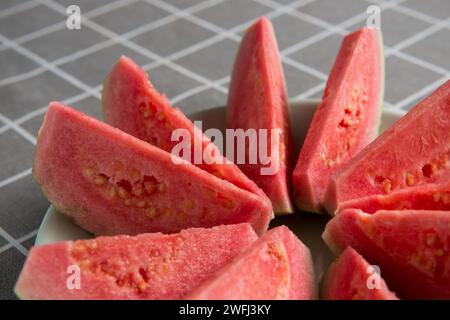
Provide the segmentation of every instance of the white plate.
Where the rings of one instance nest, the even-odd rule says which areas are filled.
[[[299,211],[291,215],[277,217],[272,221],[271,226],[273,226],[285,224],[309,247],[312,253],[318,278],[334,258],[322,240],[321,235],[325,225],[330,216],[307,213]],[[92,237],[92,235],[81,229],[65,216],[56,212],[57,211],[50,205],[38,231],[35,245],[41,244],[52,243],[67,240],[74,240],[88,238]],[[295,153],[297,156],[307,131],[318,101],[308,101],[294,102],[290,103],[290,109]],[[203,130],[210,128],[217,128],[223,130],[225,126],[225,107],[219,107],[188,115],[191,120],[202,120]],[[381,123],[381,130],[384,130],[390,126],[402,116],[403,112],[392,110],[384,110]]]

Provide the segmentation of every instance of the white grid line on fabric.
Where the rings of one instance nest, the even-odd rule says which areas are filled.
[[[290,47],[284,49],[281,53],[288,55],[298,51],[307,47],[334,34],[339,34],[339,30],[343,30],[353,25],[366,19],[367,17],[367,13],[363,12],[346,20],[335,25],[328,24],[325,28],[325,30],[321,32]],[[406,0],[394,0],[390,2],[380,5],[380,10],[383,11],[393,7]],[[297,15],[296,18],[300,18]]]
[[[79,50],[73,53],[57,59],[51,62],[56,66],[59,66],[69,62],[75,61],[78,59],[112,46],[121,42],[117,39],[112,39],[110,38],[106,40],[84,49]],[[170,15],[151,22],[145,25],[141,26],[122,35],[123,38],[129,39],[163,26],[180,19],[179,16]],[[24,80],[32,77],[34,72],[38,74],[46,69],[41,67],[23,74],[14,76],[0,80],[0,87],[4,85],[10,84],[20,80]],[[184,10],[195,12],[217,4],[225,0],[208,0]],[[59,30],[64,28],[65,23],[61,29],[58,24],[44,28],[35,32],[38,33],[42,30],[49,28]],[[11,40],[18,44],[22,44],[27,41],[18,42],[21,38]],[[42,33],[35,37],[36,39],[43,35]],[[86,13],[86,17],[93,17],[88,14],[90,13]],[[3,47],[6,49],[9,47],[5,46]],[[54,30],[50,32],[56,31]]]
[[[322,82],[309,89],[298,95],[290,99],[295,100],[307,99],[311,97],[315,94],[319,92],[325,88],[326,82]]]
[[[0,228],[0,236],[1,236],[10,244],[15,248],[21,253],[26,256],[28,254],[28,250],[20,243],[13,237],[1,227]]]
[[[16,124],[20,124],[32,118],[45,112],[47,105],[35,110],[34,110],[27,114],[11,122]],[[70,101],[74,102],[81,100],[92,94],[85,95],[87,94],[83,93],[81,95],[77,95],[73,97],[68,98],[62,101],[63,102],[68,104],[71,103]],[[162,61],[155,61],[143,67],[145,70],[164,64]],[[10,129],[10,126],[7,124],[0,128],[0,134]],[[205,4],[217,3],[221,0],[213,0],[211,1],[206,1],[200,4]],[[99,84],[93,90],[100,94],[100,90],[103,85]],[[189,8],[194,8],[201,9],[201,6],[198,4]],[[84,97],[81,99],[76,99],[72,101],[72,98],[82,96]],[[115,42],[119,41],[114,39],[107,41]],[[191,52],[186,51],[184,54],[190,54]],[[59,59],[54,61],[63,60],[65,58]],[[130,34],[133,32],[131,30]],[[94,96],[97,98],[99,96]],[[167,58],[170,59],[170,56]],[[177,55],[180,57],[181,55]],[[194,46],[190,47],[191,48]]]
[[[98,32],[102,32],[108,36],[112,38],[119,38],[120,43],[140,53],[156,60],[162,60],[163,64],[164,64],[173,69],[202,83],[207,84],[213,84],[213,88],[223,92],[223,93],[227,93],[227,88],[217,84],[202,76],[172,62],[163,58],[144,48],[130,41],[126,41],[116,34],[107,29],[92,22],[86,19],[84,23],[89,23],[94,30]],[[49,5],[56,10],[58,6],[53,1],[39,0],[35,0]],[[290,5],[285,7],[280,7],[275,11],[282,11],[291,10]],[[308,71],[311,70],[304,66],[304,70]],[[301,1],[303,3],[310,2],[312,1]],[[324,75],[318,75],[323,79]],[[298,64],[294,64],[294,66],[298,66]]]
[[[442,74],[447,74],[448,71],[435,65],[399,51],[396,47],[388,48],[389,52],[385,55],[387,56],[395,54],[414,64],[421,66]],[[293,13],[294,16],[300,19],[306,18],[306,21],[313,23],[328,30],[332,29],[334,26],[318,18],[313,17],[306,14],[299,14]],[[196,16],[194,20],[189,17],[185,17],[185,18],[204,27],[220,33],[221,28],[213,25],[209,22],[203,23],[201,19]],[[418,41],[422,38],[417,34],[399,43],[402,48],[412,44]],[[319,91],[324,87],[324,82],[308,90],[308,94],[301,94],[297,97],[306,98]],[[235,35],[234,36],[222,29],[223,34],[233,40],[240,40],[240,37]],[[338,34],[344,35],[348,33],[348,30],[342,29],[338,24],[335,29]],[[280,6],[269,0],[254,0],[266,4],[271,4],[275,9]],[[447,24],[444,20],[437,28],[433,28],[432,31],[435,32]],[[310,74],[314,73],[315,69],[308,67]],[[304,70],[304,65],[299,65],[297,69]],[[385,9],[396,5],[390,2],[390,6],[385,6]],[[160,6],[160,1],[156,0],[153,3]],[[328,77],[320,78],[321,72],[317,76],[324,81]],[[361,15],[361,21],[367,16],[365,14]],[[291,66],[295,60],[292,60],[288,62]],[[171,9],[166,5],[161,5],[168,9],[169,10]],[[391,103],[384,103],[389,106]],[[349,20],[354,20],[353,16]],[[348,20],[342,23],[340,24],[345,24]],[[426,34],[431,34],[428,30]],[[396,3],[402,2],[401,0]]]
[[[40,108],[34,110],[20,117],[13,121],[12,122],[17,125],[20,125],[25,122],[37,116],[42,114],[47,110],[48,104]],[[91,96],[90,93],[89,93],[84,92],[79,94],[65,99],[61,101],[61,102],[65,104],[69,104],[77,102],[87,98]],[[10,129],[10,125],[4,125],[4,126],[0,128],[0,134]]]
[[[16,239],[17,242],[21,244],[26,241],[32,238],[37,235],[38,231],[38,229],[36,229],[21,237]],[[0,254],[8,250],[9,249],[15,247],[9,242],[1,247],[0,248]]]
[[[14,131],[24,138],[29,142],[34,145],[36,144],[36,137],[35,137],[27,131],[21,127],[5,116],[0,112],[0,120],[2,121],[8,126],[14,130],[12,131]]]
[[[210,22],[196,16],[187,14],[183,16],[187,20],[200,26],[205,29],[215,32],[219,35],[239,43],[241,41],[241,37],[235,33],[226,30]],[[321,80],[327,80],[327,75],[309,66],[303,64],[297,61],[295,61],[287,57],[282,56],[282,60],[286,63],[295,68],[302,71],[306,72],[315,77]],[[157,0],[147,0],[147,2],[151,3],[167,11],[171,10],[172,14],[176,14],[176,8],[164,2]],[[281,11],[287,7],[282,6],[284,7],[280,7],[278,11]]]
[[[436,89],[441,85],[447,80],[450,78],[450,73],[436,80],[424,87],[420,90],[406,97],[394,105],[397,108],[403,108],[403,107],[408,105],[412,102],[426,94]]]
[[[170,101],[172,105],[174,105],[183,100],[195,94],[205,91],[205,89],[211,88],[212,87],[208,84],[203,84],[205,85],[198,86],[190,89],[171,98]],[[224,77],[219,79],[215,81],[212,82],[214,82],[218,85],[223,85],[229,81],[230,80],[230,76],[226,76]]]
[[[184,14],[183,17],[187,20],[200,26],[205,29],[215,32],[219,35],[239,43],[241,41],[241,37],[235,33],[224,29],[208,21],[196,16],[189,14]],[[282,56],[282,60],[287,64],[297,69],[305,72],[321,80],[327,80],[327,75],[315,69],[300,62],[293,60],[286,56]],[[146,0],[146,2],[150,3],[173,14],[177,14],[177,8],[171,5],[159,0]],[[276,7],[277,11],[285,11],[285,13],[291,10],[286,10],[286,6],[280,6]],[[301,1],[303,6],[311,1]]]
[[[23,81],[43,73],[47,70],[43,67],[39,67],[32,70],[16,75],[1,79],[0,82],[0,87],[9,85],[14,83]]]
[[[323,86],[323,84],[320,84],[315,87],[316,88],[311,88],[314,90],[310,91],[313,93],[320,90]],[[204,85],[198,86],[202,88],[208,88],[212,86],[209,83],[208,85]],[[191,91],[193,92],[199,92],[198,87],[193,89],[196,89]],[[302,94],[298,96],[307,96],[303,94]],[[181,16],[185,16],[188,14],[184,14]],[[418,62],[416,59],[416,63]],[[430,65],[429,67],[431,67]],[[4,131],[3,129],[2,131]],[[317,20],[316,21],[317,23]]]
[[[0,39],[6,46],[11,48],[33,61],[37,63],[46,69],[75,86],[82,90],[97,98],[100,98],[100,94],[73,76],[47,61],[38,55],[0,34]],[[30,134],[5,116],[0,114],[1,117],[8,127],[12,129],[29,141],[34,144],[36,139],[30,140]],[[108,34],[109,29],[103,28],[99,30],[107,30],[102,33],[106,33],[113,39],[118,36],[113,33]],[[95,29],[99,29],[97,24],[92,23],[85,17],[85,24],[91,24],[91,28],[93,25]],[[54,4],[50,7],[56,11],[59,5],[50,1],[49,3]],[[189,74],[193,77],[198,75],[186,69],[185,73]],[[37,2],[48,5],[48,1],[37,1]],[[60,8],[59,12],[65,14],[65,10]],[[147,55],[151,55],[151,51],[146,51]],[[206,83],[208,80],[205,78],[202,80]],[[158,55],[157,58],[161,58]],[[199,80],[200,76],[197,77]]]
[[[13,39],[16,43],[21,44],[41,37],[59,30],[63,30],[66,28],[66,24],[65,20],[60,22],[56,23],[37,30],[24,35],[17,38]],[[96,8],[82,14],[89,18],[94,18],[101,15],[124,6],[128,5],[141,0],[117,0],[117,1],[109,3],[101,7]],[[0,51],[7,49],[7,46],[0,46]],[[38,3],[33,1],[29,1],[36,6],[41,5]],[[1,11],[0,13],[0,20],[1,18]]]
[[[122,35],[123,38],[129,39],[167,24],[183,17],[224,1],[225,0],[215,0],[204,2],[191,7],[160,19],[148,24],[137,28]],[[70,62],[113,45],[120,42],[118,39],[110,39],[85,49],[80,50],[67,56],[54,60],[52,64],[59,66],[65,63]],[[190,52],[185,49],[170,55],[167,60],[175,60],[204,48],[220,41],[225,38],[223,34],[217,34],[212,37],[202,41],[188,48]],[[0,81],[0,86],[12,83],[18,80],[23,80],[45,70],[46,69],[39,68],[20,75],[16,75],[9,78],[6,78]],[[314,1],[315,0],[303,0],[295,2],[288,6],[286,6],[282,9],[268,14],[267,17],[275,17],[295,8]],[[247,22],[232,28],[236,31],[241,31],[247,27],[251,22]],[[154,61],[152,67],[164,64],[164,61]],[[296,64],[297,67],[303,67],[304,71],[309,67],[294,62],[290,64]],[[323,79],[323,74],[319,76],[316,72],[315,76]],[[22,44],[17,39],[13,39],[18,44]],[[153,4],[153,2],[148,2]]]
[[[204,48],[223,39],[223,35],[219,34],[179,51],[172,54],[167,57],[168,60],[175,60]],[[286,10],[275,11],[267,14],[267,17],[275,17],[280,15],[287,11],[314,1],[315,0],[299,0],[286,7]],[[223,0],[213,0],[211,1],[206,1],[183,10],[182,12],[194,12],[205,8],[213,4],[223,2]],[[161,60],[151,62],[143,67],[144,70],[148,70],[157,66],[166,64]],[[215,84],[222,85],[221,78],[217,81],[212,81],[207,84],[199,86],[205,89],[212,88]],[[232,29],[232,31],[237,32],[241,31],[248,27],[251,23],[250,21],[237,26]],[[28,114],[18,119],[14,120],[14,123],[20,124],[31,118]],[[35,116],[45,112],[47,105],[38,109],[38,111],[35,110],[29,113]],[[54,65],[58,65],[65,60],[70,60],[64,57],[54,61]],[[137,35],[136,29],[124,34],[130,37]],[[0,128],[0,133],[1,133],[9,129],[8,124]],[[92,89],[99,92],[101,88],[101,84]],[[108,40],[105,42],[120,42],[116,39]],[[199,92],[196,89],[192,94]],[[141,29],[142,27],[137,28]],[[90,51],[89,49],[85,49]]]
[[[430,24],[435,24],[440,22],[441,20],[432,16],[429,15],[422,12],[417,11],[406,6],[402,4],[398,4],[398,5],[391,8],[392,10],[406,15],[417,19]],[[374,4],[378,4],[379,2],[375,0],[365,0],[366,2]]]
[[[41,57],[25,48],[15,43],[9,39],[4,36],[0,34],[0,39],[4,44],[13,49],[17,52],[21,54],[45,68],[49,71],[84,91],[89,93],[94,96],[100,97],[99,93],[94,91],[89,87],[82,82],[66,72],[51,64]],[[24,129],[19,126],[12,121],[1,113],[0,114],[0,119],[13,130],[20,135],[33,144],[37,144],[35,139],[30,139],[31,134]]]
[[[0,182],[0,188],[1,188],[10,184],[27,176],[32,173],[32,169],[30,168],[29,168],[25,170],[12,176],[1,181]]]
[[[84,91],[89,92],[94,96],[98,96],[98,93],[93,91],[90,87],[86,85],[81,81],[76,78],[63,70],[52,64],[40,56],[27,49],[4,36],[5,35],[0,34],[0,40],[4,42],[7,46],[13,49],[20,54],[26,57],[58,76],[62,79]]]
[[[211,44],[219,41],[223,38],[222,35],[216,35],[191,46],[167,56],[167,59],[173,60],[178,59],[201,49]],[[276,11],[267,14],[268,17],[275,17],[280,15],[287,11],[291,10],[304,4],[312,2],[314,0],[303,0],[301,1],[295,1],[284,10]],[[45,112],[47,106],[44,106],[25,115],[14,121],[16,124],[20,124],[30,119],[35,116]],[[206,1],[183,10],[185,12],[193,12],[202,9],[203,6],[209,5],[214,2],[218,3],[223,1],[217,0],[215,1]],[[148,70],[165,63],[161,61],[155,61],[143,66],[143,69]],[[237,32],[241,31],[248,27],[251,23],[252,22],[246,22],[233,28],[232,31]],[[204,85],[198,86],[206,89],[215,86],[208,83],[208,85]],[[6,125],[0,128],[0,133],[10,129]],[[221,84],[223,82],[220,79],[211,83]],[[101,84],[94,88],[95,91],[99,91],[101,88]],[[135,30],[126,33],[131,35]],[[61,60],[66,58],[63,57],[55,61]],[[191,92],[198,92],[196,89]]]
[[[118,42],[114,38],[113,40],[109,40],[84,50],[79,51],[73,55],[70,55],[53,61],[53,64],[57,66],[70,61],[75,60],[78,56],[83,56],[96,51],[113,43]],[[326,80],[326,75],[322,74],[311,68],[288,58],[287,63],[297,68],[313,75],[322,80]],[[197,5],[182,11],[172,13],[180,16],[181,17],[188,16],[193,12],[201,10],[210,5],[207,0],[204,4]],[[274,12],[278,15],[314,1],[310,0],[303,0],[301,1],[297,1]],[[206,47],[205,44],[210,45],[221,40],[224,37],[223,34],[219,34],[209,39],[208,39],[203,43],[199,43],[198,47],[190,46],[191,52],[190,53],[202,49],[199,47]],[[188,52],[182,52],[183,50],[170,56],[166,59],[174,60],[179,58],[188,54]],[[247,22],[234,28],[236,32],[245,29],[251,22]],[[150,65],[151,68],[165,63],[161,61],[156,61]],[[30,72],[26,73],[30,75],[37,73],[46,71],[42,67],[39,71]],[[11,83],[15,79],[3,79],[4,83],[7,84]],[[128,33],[127,37],[135,36],[137,32],[132,31]],[[206,86],[202,85],[201,87],[207,88],[211,87],[210,83]],[[218,3],[223,1],[212,1],[212,3]],[[27,76],[20,76],[21,80]],[[275,16],[275,14],[268,14],[271,16]],[[15,76],[17,80],[20,77]],[[173,11],[173,8],[169,9]],[[213,41],[207,41],[211,39]],[[2,82],[0,82],[1,87]]]
[[[0,19],[19,13],[23,11],[31,9],[38,6],[39,5],[31,1],[28,2],[22,3],[21,3],[8,8],[1,11],[0,14]]]
[[[84,21],[84,25],[99,33],[100,33],[109,38],[113,39],[117,39],[120,44],[144,56],[153,60],[159,60],[163,61],[165,65],[174,70],[188,77],[201,83],[209,83],[211,80],[190,70],[167,59],[127,39],[125,39],[121,36],[110,30],[92,21],[85,17]],[[51,0],[33,0],[39,2],[60,13],[64,13],[64,7],[55,2]],[[227,92],[227,88],[220,86],[214,87],[214,88],[225,93]]]
[[[397,48],[403,49],[423,39],[424,35],[428,36],[448,26],[448,22],[450,19],[446,19],[437,24],[430,27],[421,32],[414,35],[402,41],[392,48],[387,47],[385,55],[387,57],[390,55],[395,55],[412,63],[444,75],[444,77],[434,82],[425,88],[435,88],[437,83],[439,83],[448,76],[448,71],[433,64],[401,51]],[[348,33],[348,30],[342,29],[339,25],[335,26],[313,16],[312,19],[308,19],[308,22],[315,23],[324,28],[333,29],[339,34],[344,35]],[[407,102],[413,101],[419,94],[415,93],[392,106],[395,108],[400,109],[405,106]],[[301,19],[304,17],[309,18],[309,15],[303,13],[299,14],[296,12],[295,16]],[[271,2],[270,0],[254,0],[262,3]],[[397,1],[396,3],[404,2],[402,1]],[[385,105],[390,105],[390,103],[385,103]],[[390,4],[396,5],[391,2]],[[316,87],[319,88],[320,84]],[[385,5],[384,9],[386,9]]]
[[[385,56],[396,55],[399,51],[416,43],[421,40],[425,37],[430,35],[446,27],[448,23],[445,19],[439,23],[428,28],[402,41],[393,47],[391,48],[385,45]],[[312,16],[308,14],[297,12],[295,12],[290,14],[300,19],[305,21],[316,25],[325,29],[334,29],[335,33],[344,36],[350,31],[343,28],[338,25],[336,26],[321,19]],[[432,66],[433,70],[442,70],[438,73],[445,74],[448,72],[447,71],[429,62],[427,62],[403,52],[401,56],[408,56],[411,63],[416,64],[417,61],[421,62],[421,65],[424,67]],[[277,4],[270,0],[255,0],[255,1],[268,4],[272,3],[275,8]]]
[[[420,65],[424,67],[429,67],[427,68],[434,70],[432,71],[437,71],[437,66],[432,67],[434,66],[433,65],[419,59],[416,59],[413,57],[400,53],[401,56],[406,60],[408,60]],[[319,91],[323,88],[323,82],[315,87],[309,90],[308,89],[308,93],[313,94]],[[209,83],[208,85],[204,85],[198,86],[204,89],[208,89],[208,88],[212,87]],[[358,19],[361,18],[363,19],[365,16],[365,14],[361,14],[363,15],[356,16]],[[340,24],[348,23],[348,21],[354,20],[355,17],[354,17]],[[296,97],[308,97],[308,95],[302,94],[301,94]],[[154,65],[153,66],[161,64],[158,60],[156,63],[150,63]],[[193,88],[197,90],[193,90],[191,91],[196,93],[199,92],[198,88]],[[389,3],[389,6],[386,6],[386,8],[392,7],[394,3]],[[183,16],[188,15],[185,13],[179,15]],[[306,1],[307,4],[310,1]],[[283,10],[286,11],[290,11],[288,10]],[[440,70],[441,72],[442,74],[442,70]]]
[[[18,52],[40,64],[45,68],[51,67],[55,69],[60,70],[54,66],[53,66],[42,58],[19,45],[13,41],[1,35],[0,37],[7,46],[17,50]],[[25,131],[28,135],[28,133],[17,124],[17,121],[13,121],[4,116],[6,125],[0,128],[0,133],[7,131],[8,129],[12,129],[23,136],[27,140],[29,139],[21,134]],[[22,172],[0,182],[0,188],[13,182],[26,176],[31,173],[31,169],[27,169]],[[79,97],[83,96],[84,98],[74,99],[78,101],[89,96],[93,96],[99,98],[100,96],[99,92],[84,85],[84,92]],[[82,83],[75,78],[67,74],[69,78],[63,79],[79,87]],[[123,44],[119,36],[112,32],[108,34],[108,36],[118,42]],[[28,114],[20,118],[21,123],[30,118]],[[182,11],[186,11],[192,8],[201,8],[201,3]],[[46,111],[46,106],[39,110],[36,114],[40,114]],[[220,87],[222,83],[221,81],[214,81],[217,83],[216,87]],[[212,81],[205,81],[203,85],[209,85]],[[202,3],[212,2],[217,3],[222,1],[206,1]],[[37,2],[46,4],[46,1],[42,1],[36,0]],[[160,56],[155,55],[159,60],[163,60]],[[74,82],[68,81],[68,80],[72,78],[76,81]],[[161,64],[167,64],[167,61],[162,61]],[[73,100],[74,96],[65,100]],[[61,12],[60,7],[57,12]],[[61,76],[61,73],[56,75]],[[66,101],[65,103],[71,103]],[[63,75],[67,73],[64,72]]]
[[[411,37],[402,41],[390,49],[388,47],[387,51],[394,51],[392,52],[403,50],[408,47],[427,37],[432,35],[437,32],[448,27],[450,22],[450,18],[446,19],[439,22],[417,33]]]

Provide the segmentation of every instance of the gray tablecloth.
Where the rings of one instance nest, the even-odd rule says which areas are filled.
[[[290,97],[294,99],[320,98],[326,79],[342,38],[347,32],[365,24],[367,7],[378,3],[382,8],[381,19],[386,55],[386,79],[385,108],[408,109],[449,77],[450,63],[450,0],[373,1],[353,0],[229,0],[166,0],[132,1],[86,0],[81,1],[63,0],[45,1],[1,0],[0,5],[0,246],[0,299],[15,298],[12,289],[29,249],[33,244],[37,229],[49,204],[32,179],[31,168],[37,133],[49,101],[60,100],[100,119],[101,110],[99,101],[102,80],[121,54],[131,57],[149,71],[154,85],[187,113],[225,104],[231,66],[241,35],[250,22],[262,15],[269,17],[274,24],[283,58]],[[83,16],[81,30],[68,30],[66,26],[66,8],[73,3],[79,5]]]

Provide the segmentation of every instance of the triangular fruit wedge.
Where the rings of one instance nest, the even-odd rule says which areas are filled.
[[[394,211],[382,210],[372,214],[368,214],[356,209],[347,209],[335,216],[327,225],[322,237],[332,251],[337,254],[350,246],[362,255],[370,264],[378,266],[384,279],[400,298],[409,299],[450,299],[450,211],[404,210]]]
[[[360,209],[366,213],[373,213],[379,210],[405,210],[409,209],[420,210],[431,210],[450,211],[450,182],[439,184],[428,184],[399,190],[386,195],[375,195],[348,201],[345,202],[340,205],[337,212],[347,209],[352,208]]]
[[[243,189],[259,195],[266,203],[265,211],[272,211],[270,201],[261,189],[252,181],[240,171],[238,167],[221,155],[219,149],[177,108],[172,108],[167,98],[156,90],[150,82],[148,74],[133,61],[126,57],[122,56],[106,79],[104,85],[102,97],[104,119],[109,124],[123,131],[160,148],[172,154],[179,142],[171,140],[172,132],[177,129],[182,129],[189,133],[190,139],[190,157],[186,154],[182,155],[184,159],[196,165],[202,169]],[[207,156],[212,155],[214,159],[208,158],[209,164],[202,158],[203,152]]]
[[[189,227],[209,227],[217,225],[250,222],[259,235],[267,230],[271,215],[261,197],[237,187],[229,182],[218,178],[179,158],[174,157],[169,153],[75,110],[59,103],[51,103],[39,133],[33,170],[33,174],[51,203],[60,211],[71,217],[83,228],[97,235],[127,234],[131,235],[146,232],[176,232]]]
[[[339,257],[329,268],[323,282],[322,295],[323,299],[328,300],[398,300],[395,294],[389,290],[385,282],[377,272],[363,257],[350,247],[347,247]]]
[[[267,195],[272,203],[275,213],[293,213],[290,196],[290,177],[292,145],[291,140],[290,124],[287,101],[287,91],[277,43],[271,22],[263,17],[253,24],[246,32],[241,42],[234,65],[227,103],[227,128],[236,130],[241,129],[246,133],[254,132],[258,145],[257,149],[244,141],[236,147],[236,155],[234,160],[246,175],[252,179]],[[263,159],[260,155],[267,155],[269,159]],[[239,154],[244,161],[239,160]],[[236,145],[240,141],[236,139]]]
[[[330,184],[325,205],[329,212],[333,212],[341,203],[354,199],[375,195],[385,195],[392,192],[433,183],[447,183],[450,179],[450,80],[421,102],[350,161],[332,180]]]
[[[382,107],[384,84],[384,61],[382,41],[380,31],[376,29],[362,28],[346,36],[343,41],[327,82],[322,100],[315,113],[299,156],[293,175],[294,196],[296,205],[301,209],[312,212],[322,212],[328,184],[331,176],[375,138],[378,132],[379,123]]]
[[[186,229],[177,234],[164,235],[160,233],[142,234],[134,237],[126,236],[100,237],[95,239],[64,242],[33,247],[28,256],[15,288],[16,294],[23,299],[180,299],[203,281],[214,275],[218,269],[227,264],[252,244],[258,238],[249,224],[239,224],[237,225],[220,226],[207,229],[198,228]]]
[[[242,254],[231,263],[223,268],[217,275],[206,281],[190,294],[186,296],[187,299],[208,300],[264,300],[281,299],[285,300],[308,299],[315,299],[316,293],[313,265],[309,249],[284,225],[270,230]]]

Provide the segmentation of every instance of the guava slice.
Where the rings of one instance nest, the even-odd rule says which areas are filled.
[[[350,246],[362,255],[371,264],[379,267],[384,278],[391,289],[395,291],[398,297],[405,299],[450,299],[450,211],[404,210],[382,210],[372,214],[368,214],[356,209],[347,209],[335,216],[327,225],[322,237],[329,247],[337,254]]]
[[[237,130],[241,129],[246,133],[254,132],[258,145],[257,149],[246,142],[241,142],[241,145],[236,145],[234,162],[238,164],[239,168],[265,192],[271,201],[275,213],[281,214],[293,212],[290,196],[290,178],[292,147],[289,116],[287,106],[287,91],[276,38],[271,22],[263,16],[248,29],[242,39],[234,64],[227,102],[227,128]],[[269,164],[259,156],[252,160],[252,155],[256,154],[269,156]],[[240,164],[239,155],[245,158],[245,163]],[[239,140],[235,138],[235,143],[239,144]],[[279,144],[275,143],[278,136]],[[265,146],[261,141],[266,142]],[[265,131],[266,136],[262,135]]]
[[[284,225],[270,230],[231,263],[222,268],[217,275],[206,281],[185,298],[187,299],[206,300],[267,300],[278,299],[283,300],[316,299],[316,291],[313,265],[309,249]]]
[[[376,29],[362,28],[346,36],[343,41],[327,82],[322,100],[315,113],[300,153],[293,175],[294,196],[296,205],[301,209],[318,213],[322,212],[326,192],[330,177],[376,137],[378,131],[383,99],[384,85],[384,60],[382,40],[380,31]]]
[[[429,210],[450,211],[450,182],[439,184],[428,184],[399,190],[386,195],[375,195],[348,201],[341,204],[336,212],[351,208],[359,209],[367,213],[373,213],[379,210],[405,210],[409,209],[420,210]]]
[[[175,159],[167,152],[59,103],[51,103],[39,133],[33,170],[34,175],[47,197],[57,210],[73,218],[81,227],[97,235],[134,234],[149,232],[173,233],[191,227],[209,227],[217,225],[250,222],[257,233],[262,234],[267,230],[271,215],[261,197],[214,176],[179,158]]]
[[[372,266],[359,254],[352,247],[347,247],[334,263],[330,266],[324,279],[322,291],[322,297],[326,300],[398,300],[395,294],[389,290],[385,282]]]
[[[190,157],[186,154],[182,154],[183,158],[204,170],[241,188],[259,195],[266,203],[266,211],[272,211],[270,201],[261,189],[256,184],[240,171],[238,167],[221,155],[219,150],[187,117],[177,108],[172,108],[167,98],[156,90],[151,83],[148,74],[133,61],[123,55],[105,80],[102,97],[104,119],[109,124],[123,131],[160,148],[170,153],[175,152],[175,147],[179,144],[178,140],[172,141],[171,137],[174,130],[181,129],[189,133]],[[198,160],[193,156],[198,149]],[[209,165],[205,160],[213,162]],[[207,159],[202,158],[204,153]],[[194,147],[195,143],[199,147]]]
[[[179,299],[217,272],[222,267],[230,262],[252,244],[258,238],[248,223],[214,227],[209,229],[197,228],[186,229],[177,234],[166,235],[159,233],[137,235],[133,237],[125,236],[100,237],[95,239],[64,242],[33,247],[28,256],[15,288],[16,295],[24,299]]]
[[[450,179],[450,80],[421,102],[356,156],[331,180],[325,205],[329,212],[333,212],[341,203],[354,199],[375,195],[384,195],[396,191],[410,188],[414,186],[421,186],[432,183],[447,183]]]

